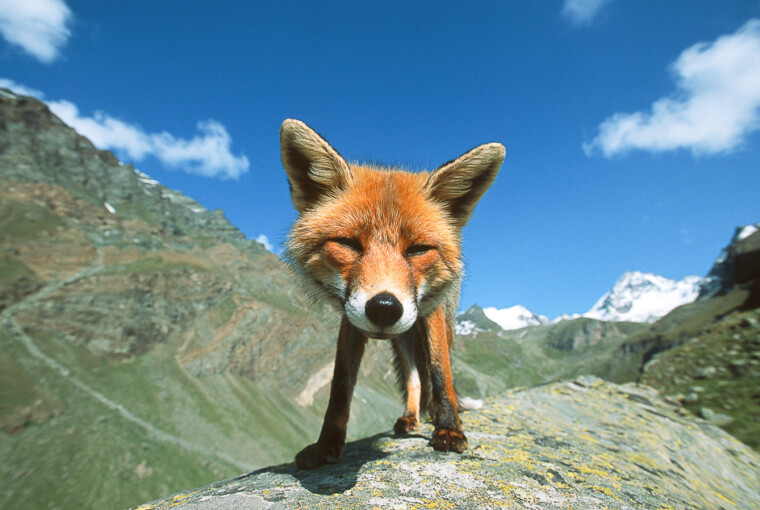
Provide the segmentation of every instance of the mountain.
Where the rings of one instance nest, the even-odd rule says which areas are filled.
[[[457,314],[455,322],[455,334],[467,336],[469,335],[476,336],[480,333],[488,331],[492,332],[496,332],[502,329],[500,325],[496,323],[487,316],[482,308],[475,304],[465,311]]]
[[[477,304],[456,316],[457,339],[452,348],[452,368],[459,394],[481,399],[500,393],[512,387],[542,384],[574,377],[580,374],[590,374],[621,382],[625,380],[618,377],[621,345],[633,334],[643,328],[644,324],[624,322],[606,322],[582,317],[548,324],[538,325],[518,329],[506,330],[490,319]]]
[[[584,314],[585,317],[607,321],[652,322],[665,315],[677,307],[695,300],[699,294],[702,278],[695,276],[688,276],[678,282],[654,274],[635,271],[623,274],[610,291],[601,297],[589,311]]]
[[[757,381],[760,377],[760,234],[755,225],[737,229],[711,271],[699,299],[677,308],[663,318],[630,336],[621,346],[620,367],[638,367],[637,373],[621,374],[629,379],[635,378],[660,390],[696,414],[712,421],[760,451],[760,404]]]
[[[317,436],[326,404],[335,346],[335,314],[318,303],[307,303],[281,260],[231,226],[221,211],[208,211],[192,199],[167,188],[90,143],[52,114],[42,102],[0,90],[0,459],[0,508],[106,508],[125,507],[189,487],[288,459]],[[349,435],[363,436],[387,429],[401,410],[387,346],[373,343],[366,354],[356,392]]]
[[[703,291],[703,279],[696,276],[688,276],[678,282],[658,275],[635,271],[624,273],[609,292],[605,293],[588,312],[582,314],[563,314],[552,321],[548,317],[536,314],[521,305],[500,309],[489,307],[481,309],[487,318],[505,330],[514,330],[532,326],[536,326],[576,319],[582,317],[605,321],[651,323],[683,304],[694,301]],[[468,334],[471,326],[464,322],[468,320],[462,314],[457,315],[457,333]]]

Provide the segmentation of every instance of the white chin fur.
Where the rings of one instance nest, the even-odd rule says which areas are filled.
[[[366,317],[365,311],[367,302],[372,296],[361,290],[357,290],[351,294],[345,306],[345,310],[347,317],[352,324],[364,332],[370,337],[384,339],[391,338],[401,334],[409,330],[414,324],[417,319],[417,309],[414,300],[409,297],[405,297],[400,299],[403,309],[403,313],[399,320],[391,326],[384,328],[380,328]]]

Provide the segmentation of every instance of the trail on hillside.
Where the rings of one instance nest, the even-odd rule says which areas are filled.
[[[137,416],[122,405],[105,396],[74,376],[72,372],[57,360],[44,353],[13,319],[15,312],[48,296],[55,291],[80,279],[92,276],[102,271],[103,267],[100,262],[99,252],[99,262],[81,270],[67,278],[47,285],[34,294],[9,307],[0,314],[0,322],[7,331],[23,345],[30,354],[41,361],[60,375],[66,380],[108,408],[116,412],[124,419],[142,428],[150,435],[157,439],[202,455],[206,457],[213,456],[243,471],[249,471],[254,467],[250,464],[239,460],[227,454],[199,445],[160,429],[147,421]]]

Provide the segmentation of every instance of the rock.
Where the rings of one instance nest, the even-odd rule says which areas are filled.
[[[716,374],[717,370],[714,366],[708,366],[703,368],[698,371],[695,377],[698,379],[705,379],[713,376]]]
[[[720,427],[723,427],[735,421],[733,417],[723,413],[714,413],[714,415],[708,420],[710,424]]]
[[[584,508],[760,508],[760,455],[716,427],[678,415],[678,408],[668,404],[651,388],[586,380],[510,391],[487,401],[482,411],[463,413],[463,422],[471,447],[463,455],[435,453],[426,443],[432,428],[426,424],[420,434],[397,438],[385,433],[348,444],[341,463],[309,471],[298,471],[292,463],[268,468],[140,506],[140,510],[186,509],[344,508]]]
[[[698,411],[698,415],[702,418],[709,421],[715,416],[715,412],[711,409],[706,407],[701,407]]]
[[[737,377],[744,375],[748,370],[750,368],[747,360],[743,359],[735,359],[730,361],[729,366],[732,373]]]

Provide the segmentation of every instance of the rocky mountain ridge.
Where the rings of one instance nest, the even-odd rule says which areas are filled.
[[[152,226],[156,235],[163,236],[162,241],[170,240],[182,243],[186,235],[191,234],[230,243],[241,249],[260,251],[261,245],[253,241],[248,241],[242,233],[228,222],[221,210],[209,211],[195,201],[176,191],[169,189],[127,164],[122,164],[110,151],[101,151],[54,115],[45,104],[32,98],[17,95],[8,89],[0,89],[1,96],[4,105],[2,123],[6,137],[0,143],[0,163],[5,181],[62,187],[75,198],[89,203],[94,209],[89,211],[97,221],[107,221],[108,215],[140,218]],[[107,246],[123,242],[139,245],[159,241],[149,238],[123,239],[123,232],[117,228],[101,229],[101,237],[92,240]]]
[[[503,309],[498,309],[494,307],[488,307],[483,309],[484,313],[489,319],[498,324],[502,329],[507,330],[520,329],[524,327],[549,324],[551,321],[548,317],[535,314],[520,304]]]
[[[491,307],[482,308],[487,317],[505,330],[514,330],[532,326],[539,326],[584,317],[604,321],[652,323],[679,306],[694,301],[702,291],[702,278],[695,276],[688,276],[679,281],[669,279],[655,274],[632,271],[623,274],[609,291],[602,296],[585,314],[564,314],[552,320],[545,316],[535,314],[522,305],[517,305],[502,309]],[[458,317],[458,328],[463,331],[467,331],[474,326],[462,323],[466,320]]]
[[[738,285],[743,285],[760,277],[756,254],[760,247],[760,238],[756,235],[760,229],[760,223],[756,223],[737,227],[728,245],[722,251],[704,280],[699,293],[699,299],[728,294]]]
[[[595,304],[584,316],[590,318],[608,321],[621,321],[651,323],[660,318],[679,306],[693,301],[698,297],[702,278],[695,276],[688,276],[679,281],[676,281],[657,275],[635,271],[625,273],[615,284],[612,289],[598,300]]]

